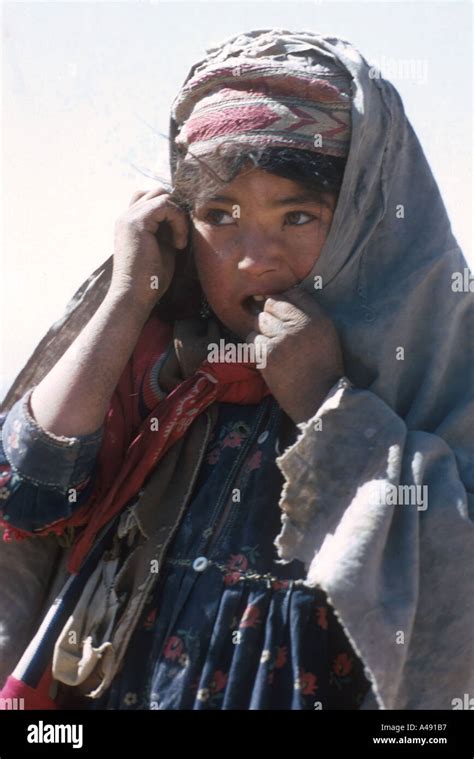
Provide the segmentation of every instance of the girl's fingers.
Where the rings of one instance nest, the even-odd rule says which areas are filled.
[[[185,248],[187,241],[189,228],[188,217],[182,209],[169,199],[169,195],[160,187],[155,190],[145,193],[141,198],[142,203],[136,204],[136,213],[134,213],[134,217],[137,221],[141,221],[153,234],[157,233],[160,224],[164,222],[168,222],[172,229],[174,245],[178,248]]]
[[[266,299],[264,305],[264,312],[282,321],[288,320],[297,317],[299,313],[299,309],[285,298],[284,296],[275,295],[272,299],[272,297]]]
[[[279,334],[284,327],[283,321],[267,311],[263,310],[258,316],[258,325],[261,334],[269,337],[273,337]]]
[[[145,190],[138,190],[140,191],[136,191],[133,193],[129,202],[129,207],[133,205],[133,204],[147,193],[147,191]]]
[[[171,201],[167,200],[164,207],[166,215],[165,220],[169,222],[173,232],[173,236],[175,247],[183,249],[187,244],[189,229],[188,217],[183,210]]]
[[[246,336],[245,341],[248,345],[253,345],[257,346],[261,343],[261,350],[264,354],[270,344],[269,340],[267,336],[263,335],[259,332],[253,331]]]
[[[155,187],[149,190],[138,190],[133,193],[130,200],[129,207],[140,200],[144,200],[158,195],[167,194],[168,190],[161,184],[157,184]]]

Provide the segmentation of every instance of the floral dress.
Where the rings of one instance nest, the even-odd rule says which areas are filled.
[[[282,412],[273,397],[267,397],[257,407],[220,403],[218,418],[186,513],[170,545],[162,571],[130,641],[123,664],[108,690],[98,699],[90,699],[90,709],[175,710],[232,709],[243,710],[358,709],[369,688],[360,660],[356,656],[322,590],[304,585],[304,564],[297,560],[281,565],[273,542],[281,527],[281,511],[278,505],[283,479],[274,459],[280,452],[279,432]]]

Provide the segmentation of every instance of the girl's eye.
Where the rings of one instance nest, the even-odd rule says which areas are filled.
[[[292,211],[294,212],[290,212],[285,216],[290,217],[301,216],[305,216],[309,218],[309,221],[304,221],[301,223],[299,223],[290,221],[289,224],[293,226],[301,226],[310,222],[316,219],[316,217],[312,215],[305,212],[299,211]]]
[[[208,221],[215,226],[226,226],[234,223],[234,218],[226,211],[219,209],[210,209],[205,216],[205,221]],[[315,220],[317,217],[302,211],[294,211],[286,214],[287,223],[292,226],[302,226]],[[306,217],[306,220],[298,221],[296,217]],[[226,220],[222,217],[227,217],[227,220]]]
[[[231,223],[233,223],[233,217],[228,213],[222,210],[218,209],[211,209],[206,215],[205,220],[208,221],[217,226],[224,226],[229,224],[229,221],[223,224],[218,222],[220,218],[219,214],[229,217]],[[216,217],[217,214],[217,219]]]

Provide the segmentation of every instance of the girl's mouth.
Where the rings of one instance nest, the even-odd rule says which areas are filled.
[[[257,295],[253,296],[249,296],[243,300],[243,307],[248,311],[254,316],[258,316],[261,311],[263,311],[265,301],[266,297],[262,295]]]

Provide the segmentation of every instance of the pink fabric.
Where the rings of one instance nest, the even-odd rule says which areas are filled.
[[[256,145],[292,147],[345,158],[349,150],[351,127],[351,98],[347,81],[341,76],[332,76],[330,82],[308,70],[277,68],[264,63],[226,65],[196,74],[183,88],[174,105],[175,118],[181,129],[174,141],[183,154],[187,152],[200,156],[213,153],[223,144],[235,139],[237,145],[247,142]]]
[[[57,703],[49,696],[49,691],[54,682],[51,673],[51,669],[47,668],[37,687],[33,688],[29,686],[24,682],[10,675],[5,683],[3,688],[0,692],[0,710],[6,710],[5,699],[23,699],[24,710],[54,710],[58,708]]]

